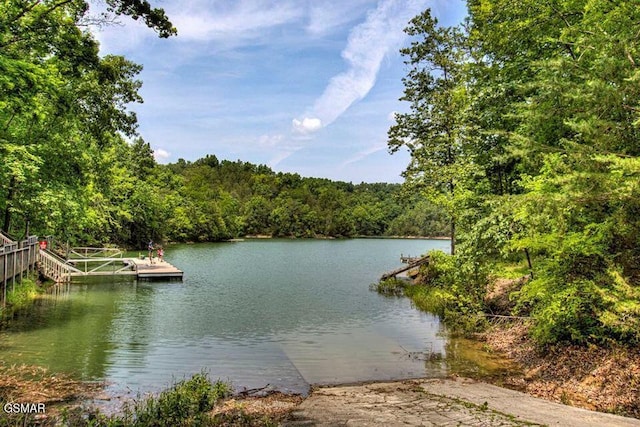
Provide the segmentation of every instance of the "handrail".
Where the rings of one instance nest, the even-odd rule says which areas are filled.
[[[82,273],[82,271],[62,261],[56,256],[49,252],[44,250],[39,250],[39,258],[38,260],[43,274],[58,283],[69,281],[72,273]]]
[[[38,259],[38,241],[37,237],[28,237],[20,241],[14,241],[5,234],[0,232],[0,272],[0,300],[4,306],[6,304],[8,284],[10,281],[13,287],[15,287],[15,283],[21,281],[23,277],[36,267]]]
[[[16,242],[8,236],[4,231],[0,231],[0,243],[1,241],[3,245],[8,245]]]
[[[107,257],[112,258],[122,258],[123,254],[123,250],[116,247],[73,247],[68,250],[69,257],[76,256],[80,258],[88,258],[99,257],[103,258]]]

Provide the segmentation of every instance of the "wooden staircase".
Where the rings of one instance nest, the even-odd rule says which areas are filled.
[[[82,274],[82,271],[66,263],[67,262],[55,254],[47,250],[39,249],[38,262],[41,273],[46,277],[58,283],[69,282],[74,273],[78,273]]]

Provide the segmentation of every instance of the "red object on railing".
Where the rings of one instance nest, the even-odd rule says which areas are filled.
[[[39,248],[42,250],[46,250],[47,246],[47,241],[45,240],[39,242]]]

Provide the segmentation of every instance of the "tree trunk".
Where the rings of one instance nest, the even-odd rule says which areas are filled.
[[[12,177],[9,184],[5,207],[3,227],[2,229],[8,233],[10,232],[11,220],[11,215],[12,201],[14,196],[15,190],[15,177]]]
[[[532,280],[534,277],[533,271],[532,264],[529,252],[527,248],[524,249],[530,272],[530,276]]]
[[[456,229],[455,218],[452,218],[451,221],[451,255],[455,255],[455,240],[456,232],[455,234]]]

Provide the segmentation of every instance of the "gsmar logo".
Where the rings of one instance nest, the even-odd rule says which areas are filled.
[[[32,414],[45,413],[45,403],[20,403],[11,402],[4,404],[3,409],[5,413],[12,414]]]

